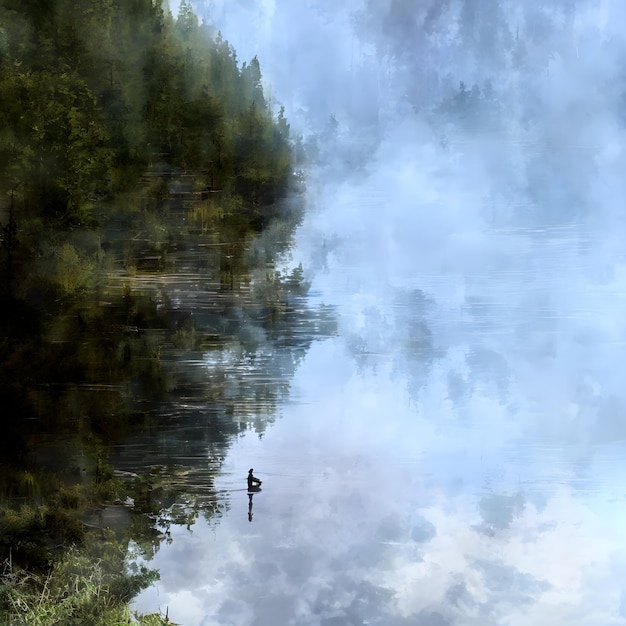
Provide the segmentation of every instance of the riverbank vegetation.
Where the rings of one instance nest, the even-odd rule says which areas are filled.
[[[0,388],[4,431],[0,443],[0,558],[4,563],[0,588],[0,610],[11,623],[120,623],[128,611],[125,602],[154,578],[149,572],[130,572],[125,551],[131,541],[130,520],[109,537],[109,525],[93,522],[91,513],[136,500],[149,488],[138,478],[131,484],[115,477],[106,462],[107,446],[154,424],[154,404],[191,383],[181,369],[168,365],[208,350],[220,351],[226,343],[245,344],[240,321],[244,318],[272,331],[288,309],[287,303],[306,289],[301,267],[282,274],[273,267],[273,255],[284,247],[301,214],[298,201],[285,201],[294,185],[293,147],[283,109],[275,112],[263,93],[261,69],[257,58],[241,63],[229,42],[200,23],[185,0],[176,19],[156,0],[56,0],[45,2],[0,1]],[[202,275],[206,285],[202,313],[181,304],[166,276],[178,270],[186,252],[192,260],[184,275]],[[273,249],[250,245],[250,239],[262,232],[272,233]],[[219,386],[210,394],[214,404],[220,400]],[[238,425],[213,434],[217,440]]]

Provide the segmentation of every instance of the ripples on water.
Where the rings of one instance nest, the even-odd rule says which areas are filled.
[[[473,258],[474,265],[463,271],[413,273],[392,257],[383,262],[394,269],[389,281],[365,278],[377,260],[365,257],[358,236],[326,254],[308,298],[293,299],[290,312],[275,325],[263,325],[259,312],[247,316],[245,307],[233,310],[234,326],[249,324],[248,329],[223,345],[194,354],[172,351],[174,364],[190,384],[160,409],[160,428],[118,446],[115,464],[120,471],[162,473],[180,494],[173,506],[199,513],[192,519],[163,511],[169,535],[150,563],[161,571],[161,581],[136,599],[138,610],[167,609],[171,618],[184,624],[395,624],[580,623],[580,615],[602,614],[594,623],[626,624],[624,535],[623,447],[619,432],[609,428],[612,415],[598,381],[613,376],[593,337],[605,295],[616,288],[600,285],[582,226],[496,229],[486,234],[490,247],[506,253]],[[187,270],[181,284],[174,273],[168,279],[180,309],[194,311],[221,301]],[[321,245],[305,222],[296,245],[316,259]],[[250,466],[263,481],[262,491],[249,496],[244,481]],[[231,299],[246,300],[255,289],[248,284]],[[602,339],[615,345],[616,337],[608,326]]]
[[[607,270],[603,236],[587,224],[502,226],[455,214],[406,218],[413,206],[391,205],[383,172],[370,183],[325,191],[328,209],[304,222],[291,255],[302,254],[318,269],[309,297],[291,297],[281,314],[272,318],[266,267],[239,283],[203,272],[191,250],[171,255],[165,276],[143,276],[142,283],[163,305],[199,321],[200,327],[226,337],[195,351],[171,345],[164,356],[177,380],[176,390],[157,408],[159,426],[151,433],[119,444],[113,463],[120,472],[152,474],[157,489],[172,490],[155,525],[166,524],[168,533],[150,563],[161,571],[161,581],[136,599],[139,610],[167,609],[172,620],[187,624],[368,624],[444,626],[455,624],[626,624],[625,492],[623,482],[622,324],[625,291],[619,268]],[[263,490],[250,496],[244,488],[249,467],[263,480]],[[411,181],[400,198],[410,198],[415,190]]]

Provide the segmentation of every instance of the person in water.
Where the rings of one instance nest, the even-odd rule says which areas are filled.
[[[261,487],[262,481],[255,477],[254,477],[253,473],[253,469],[250,469],[247,477],[248,489],[251,490],[257,487]]]

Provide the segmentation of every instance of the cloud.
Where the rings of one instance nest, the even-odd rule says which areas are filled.
[[[498,624],[503,622],[528,625],[550,619],[572,625],[600,617],[599,623],[625,623],[618,617],[622,578],[615,573],[626,567],[623,549],[624,533],[620,523],[623,500],[609,504],[612,482],[595,484],[593,499],[580,492],[562,460],[546,458],[545,463],[561,462],[560,474],[553,478],[537,467],[537,481],[528,480],[521,484],[497,472],[500,464],[517,461],[500,457],[499,445],[484,455],[482,470],[476,471],[478,446],[466,441],[467,456],[438,458],[462,442],[463,428],[447,427],[431,431],[410,422],[417,416],[406,406],[406,394],[398,397],[394,380],[378,373],[332,379],[342,368],[349,369],[350,355],[338,356],[335,342],[315,346],[298,376],[308,379],[308,397],[291,407],[289,418],[275,423],[262,442],[243,438],[231,453],[216,486],[220,492],[235,489],[243,482],[250,457],[255,459],[255,471],[264,478],[264,490],[253,498],[253,521],[249,523],[246,491],[231,491],[228,515],[218,522],[198,521],[190,531],[173,527],[173,544],[162,547],[152,563],[160,568],[163,581],[142,597],[140,607],[169,606],[170,617],[184,623],[271,624],[277,619],[306,624],[347,623],[358,618],[394,623]],[[388,427],[372,428],[373,419],[384,410],[396,417]],[[323,373],[319,367],[333,353],[339,368]],[[421,450],[416,449],[414,432],[422,433]],[[309,402],[322,388],[326,391],[321,401]]]
[[[183,623],[276,624],[398,624],[445,625],[625,624],[622,455],[626,433],[623,348],[626,335],[624,183],[623,7],[617,2],[585,0],[575,3],[501,1],[499,11],[467,13],[470,2],[422,3],[419,12],[411,2],[299,3],[277,0],[270,5],[239,2],[216,5],[214,18],[245,58],[258,53],[267,83],[293,114],[293,129],[320,139],[331,112],[338,118],[337,136],[325,146],[330,161],[313,166],[308,182],[308,210],[291,255],[312,274],[311,302],[335,306],[339,336],[312,345],[294,373],[290,402],[261,442],[245,438],[231,448],[221,480],[232,508],[217,525],[198,521],[191,534],[176,529],[174,541],[154,558],[162,573],[162,585],[141,597],[139,606],[171,605],[170,616]],[[252,458],[266,474],[263,492],[254,496],[253,521],[248,523],[248,497],[235,491]],[[251,28],[252,16],[261,13],[258,32]]]

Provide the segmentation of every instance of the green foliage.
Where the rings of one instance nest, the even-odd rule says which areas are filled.
[[[75,295],[79,290],[88,288],[93,270],[93,263],[86,259],[71,243],[67,242],[60,247],[57,253],[55,261],[55,271],[52,276],[53,281],[57,284],[62,293],[68,295]]]
[[[112,477],[96,454],[96,463],[91,471],[93,478],[86,482],[72,483],[69,466],[64,472],[54,474],[35,467],[25,469],[17,466],[0,466],[0,560],[11,559],[14,564],[35,569],[45,568],[58,557],[59,546],[82,545],[86,542],[88,528],[83,521],[85,512],[106,502],[120,501],[128,492],[128,488],[118,479]]]
[[[157,0],[75,0],[0,0],[0,347],[0,402],[5,420],[0,452],[9,465],[0,472],[0,557],[8,559],[0,584],[0,624],[118,624],[131,618],[124,602],[154,578],[146,571],[131,572],[103,534],[95,553],[86,511],[105,502],[124,501],[129,495],[107,468],[100,442],[111,443],[151,422],[150,402],[164,398],[180,382],[165,365],[166,355],[200,350],[235,334],[230,304],[207,314],[203,326],[176,311],[165,288],[159,294],[142,288],[142,277],[165,270],[170,252],[192,244],[206,251],[217,284],[220,308],[238,283],[249,281],[246,239],[268,226],[279,215],[291,229],[296,220],[280,213],[279,202],[292,186],[292,142],[283,109],[274,117],[265,99],[259,59],[240,65],[230,44],[201,25],[185,0],[175,21]],[[44,433],[65,434],[82,457],[80,463],[70,460],[57,477],[28,462],[28,444]],[[287,276],[275,277],[246,304],[259,317],[271,298],[274,310],[284,310],[287,296],[306,289],[300,267]],[[171,486],[152,477],[149,485],[135,485],[137,510],[171,506],[170,523],[192,523],[196,514],[173,507]],[[157,615],[140,619],[145,624],[166,623]],[[59,547],[77,546],[60,559]]]
[[[142,174],[151,163],[207,172],[207,182],[220,189],[232,183],[249,204],[274,201],[274,196],[286,187],[290,148],[288,126],[281,111],[276,121],[270,113],[263,94],[261,70],[257,57],[239,67],[233,48],[219,36],[213,38],[199,23],[188,2],[182,2],[176,22],[166,17],[159,5],[148,0],[132,2],[55,0],[43,6],[4,0],[0,6],[3,28],[0,39],[0,98],[4,104],[0,113],[0,188],[19,189],[22,213],[36,213],[60,226],[90,226],[95,202],[136,187]]]
[[[137,593],[158,579],[158,573],[133,563],[132,551],[127,549],[129,535],[133,528],[128,512],[113,530],[103,523],[99,511],[125,508],[119,503],[131,493],[137,497],[141,490],[112,477],[110,470],[102,460],[102,450],[97,445],[92,451],[96,465],[91,470],[94,479],[77,485],[61,482],[58,476],[39,470],[26,471],[15,467],[2,467],[0,474],[0,585],[0,624],[86,624],[101,625],[135,623],[156,625],[170,623],[160,615],[132,616],[127,605]],[[32,502],[15,507],[6,503],[17,498]]]
[[[173,345],[180,349],[201,345],[202,339],[191,327],[172,328],[148,295],[111,289],[111,274],[124,271],[132,278],[145,271],[162,271],[169,251],[181,246],[191,232],[217,240],[238,240],[265,227],[279,214],[278,201],[291,185],[291,140],[283,109],[274,120],[263,95],[261,70],[258,58],[239,66],[234,50],[219,34],[214,37],[198,22],[188,2],[182,2],[176,22],[153,0],[120,3],[113,0],[56,0],[46,3],[0,0],[0,68],[0,228],[0,359],[9,375],[0,382],[0,397],[10,398],[18,423],[28,412],[42,418],[41,389],[71,382],[87,385],[120,385],[120,389],[150,389],[154,397],[171,387],[160,361],[160,332],[166,330]],[[110,393],[105,403],[93,403],[92,428],[110,433],[132,418]],[[231,252],[215,259],[223,285],[233,287],[235,274],[243,267],[243,245],[235,255]],[[60,400],[44,411],[57,422],[83,424],[85,417]],[[29,319],[30,333],[22,327],[20,341],[12,340],[20,319]],[[46,320],[45,329],[32,321]]]
[[[142,589],[153,583],[159,575],[144,567],[128,570],[123,557],[94,559],[76,549],[70,549],[49,571],[40,573],[27,571],[14,565],[9,561],[5,562],[0,577],[0,623],[30,626],[48,626],[54,624],[85,626],[109,626],[132,623],[131,616],[136,623],[147,625],[169,624],[166,618],[155,614],[148,616],[132,616],[126,603]]]

